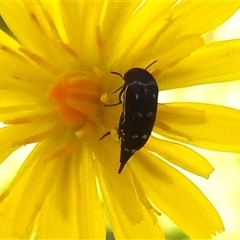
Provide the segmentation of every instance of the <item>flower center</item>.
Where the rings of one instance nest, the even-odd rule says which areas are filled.
[[[54,103],[57,108],[57,110],[65,123],[70,124],[84,125],[88,119],[95,120],[99,118],[100,114],[100,104],[99,100],[101,96],[100,85],[99,81],[86,77],[81,74],[73,74],[69,75],[62,76],[58,79],[56,84],[50,88],[49,93],[49,97]]]

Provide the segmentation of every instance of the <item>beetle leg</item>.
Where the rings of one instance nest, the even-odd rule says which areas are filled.
[[[106,137],[107,136],[111,134],[111,131],[106,132],[100,139],[99,137],[99,141]]]
[[[120,101],[118,103],[112,104],[104,104],[105,107],[108,107],[120,105],[122,102],[121,98]]]
[[[114,104],[105,104],[103,105],[107,107],[116,106],[122,104],[122,102],[123,102],[121,98],[123,93],[124,93],[125,87],[125,85],[122,86],[113,92],[114,93],[120,90],[121,89],[120,93],[119,94],[119,102],[118,102]]]

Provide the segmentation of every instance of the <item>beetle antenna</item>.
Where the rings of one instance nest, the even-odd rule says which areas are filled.
[[[118,88],[118,89],[111,93],[113,94],[117,92],[118,91],[123,88],[124,85]]]
[[[151,66],[157,62],[157,60],[154,61],[148,65],[145,69],[146,70]]]
[[[124,77],[118,72],[111,71],[111,72],[109,73],[114,74],[119,76],[125,81]],[[118,89],[113,92],[112,93],[112,94],[117,92],[118,91],[123,88],[124,85],[118,88]]]
[[[111,71],[110,73],[113,74],[118,75],[125,81],[123,76],[118,72]]]

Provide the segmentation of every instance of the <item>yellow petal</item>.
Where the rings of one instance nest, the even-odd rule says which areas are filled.
[[[85,145],[78,149],[79,154],[73,154],[72,159],[64,162],[59,178],[49,196],[45,204],[43,213],[41,212],[39,229],[38,232],[38,238],[43,239],[51,239],[56,238],[61,239],[65,238],[66,239],[104,239],[106,234],[106,225],[100,200],[97,193],[95,177],[94,165],[92,165],[92,157],[90,149]]]
[[[105,139],[100,142],[101,146],[94,148],[95,150],[96,157],[99,163],[99,182],[101,189],[103,192],[104,201],[109,202],[108,196],[114,196],[115,201],[111,201],[111,205],[117,205],[116,210],[121,211],[121,215],[123,214],[128,216],[128,217],[132,223],[139,223],[142,219],[142,214],[140,210],[141,208],[139,202],[136,197],[134,186],[127,170],[125,172],[124,176],[117,173],[119,166],[119,148],[118,143],[112,143],[113,139]],[[134,203],[135,209],[131,209],[131,204],[132,201]],[[131,202],[125,201],[126,198],[130,198]],[[110,210],[113,211],[114,207]],[[115,211],[114,214],[118,215]],[[128,212],[130,210],[132,211]]]
[[[7,44],[7,46],[15,51],[17,51],[20,46],[20,45],[14,38],[10,37],[7,33],[0,29],[0,40],[1,44]]]
[[[87,1],[66,2],[60,1],[60,9],[62,16],[63,23],[68,39],[69,43],[70,43],[74,50],[76,50],[81,58],[85,58],[84,61],[87,62],[91,62],[92,66],[91,67],[95,65],[94,61],[99,62],[99,49],[98,43],[99,33],[98,31],[100,22],[101,14],[104,2],[102,1],[97,1],[93,2]],[[91,51],[88,50],[91,49]]]
[[[197,48],[201,46],[201,44],[197,45],[196,39],[206,32],[215,28],[227,19],[239,8],[240,4],[236,2],[236,3],[196,1],[182,1],[161,17],[165,20],[165,24],[160,31],[149,39],[152,45],[148,50],[148,55],[150,51],[154,54],[158,55],[157,59],[159,60],[159,68],[160,72],[165,72],[170,67],[174,66],[173,63],[177,63]],[[165,79],[164,73],[160,75],[159,80],[160,89],[165,89],[165,83],[168,84],[175,80],[171,78],[170,82]],[[209,11],[213,9],[214,10],[209,15]],[[191,64],[186,67],[187,70],[191,65]],[[183,52],[182,57],[179,53]],[[174,56],[174,52],[176,52],[176,56]],[[162,56],[168,54],[170,56]],[[162,84],[164,88],[161,88]]]
[[[213,168],[209,162],[203,157],[199,154],[191,149],[183,145],[177,143],[171,142],[164,140],[158,139],[154,137],[151,137],[148,141],[148,142],[145,146],[145,148],[149,150],[159,154],[162,157],[174,164],[188,171],[200,176],[207,178],[209,177],[213,170]]]
[[[188,56],[195,50],[204,44],[204,43],[203,39],[199,36],[195,35],[187,35],[189,36],[185,36],[178,39],[178,43],[176,44],[174,43],[171,47],[167,48],[164,48],[167,46],[161,46],[157,49],[156,50],[157,57],[156,58],[158,61],[155,66],[158,70],[159,73],[159,71],[164,73],[167,69],[174,67],[181,61]],[[159,87],[160,85],[160,89],[161,91],[162,82],[165,82],[165,79],[161,77],[161,75],[157,78],[158,82]],[[158,76],[158,73],[153,73],[154,76]]]
[[[34,147],[32,152],[30,154],[26,159],[15,177],[12,179],[11,183],[5,191],[1,194],[0,199],[1,200],[7,197],[11,192],[11,191],[18,182],[20,182],[25,173],[31,171],[27,169],[33,168],[33,166],[37,161],[37,159],[43,159],[41,160],[44,161],[49,161],[47,160],[63,157],[70,152],[72,152],[75,147],[76,147],[76,143],[75,138],[73,139],[69,139],[69,135],[68,131],[62,131],[60,136],[59,134],[58,134],[51,138],[48,138],[48,140],[44,140],[39,143]],[[12,129],[11,130],[12,125],[6,128],[10,128],[10,130],[6,131],[6,139],[9,138]],[[13,141],[11,137],[10,136],[11,141]],[[33,161],[33,159],[36,159],[36,160]],[[17,135],[21,135],[19,134],[17,133]],[[45,149],[43,148],[47,148],[47,150]],[[14,143],[10,144],[13,145]]]
[[[1,128],[0,131],[0,143],[2,147],[2,149],[0,155],[0,162],[2,162],[9,154],[22,145],[24,145],[30,143],[36,142],[39,140],[46,138],[50,136],[55,132],[59,132],[59,127],[55,126],[55,122],[50,122],[42,124],[42,121],[40,125],[40,123],[35,123],[23,124],[13,125]]]
[[[32,91],[35,86],[35,92],[37,92],[36,89],[39,90],[38,94],[41,93],[41,90],[45,90],[45,93],[48,85],[54,82],[55,78],[52,74],[47,71],[33,62],[21,52],[19,50],[21,46],[14,40],[8,36],[4,33],[0,31],[0,69],[1,73],[4,77],[2,78],[0,83],[1,89],[9,90],[13,91],[17,88],[22,91],[31,89]],[[24,86],[20,86],[21,83]],[[49,71],[51,72],[51,67]]]
[[[175,21],[175,28],[170,30],[170,34],[176,34],[176,37],[186,35],[193,34],[197,34],[201,35],[207,32],[212,30],[221,24],[234,14],[240,7],[240,3],[237,1],[232,2],[214,1],[184,0],[177,5],[177,6],[173,8],[171,13],[172,15],[173,21]]]
[[[16,213],[16,212],[18,208],[18,202],[21,196],[23,188],[27,183],[29,179],[29,176],[26,176],[25,173],[20,177],[24,180],[20,182],[13,191],[4,192],[4,194],[0,196],[0,222],[1,222],[0,226],[1,238],[6,239],[15,239],[20,238],[24,236],[24,238],[29,239],[34,225],[34,221],[33,219],[28,231],[25,231],[19,234],[18,230],[15,230],[18,225],[18,222],[16,226],[15,227]],[[32,162],[30,167],[28,167],[29,174],[31,174],[32,170],[35,166],[35,162]],[[5,199],[3,198],[7,195],[9,195]],[[36,212],[35,210],[33,214],[37,213]],[[17,220],[21,221],[20,219]]]
[[[3,193],[0,206],[0,211],[4,214],[0,214],[1,218],[1,227],[0,232],[10,236],[13,238],[29,238],[33,230],[35,220],[50,190],[58,176],[58,171],[61,169],[62,163],[61,159],[53,159],[45,162],[46,153],[55,148],[57,142],[47,141],[42,144],[37,145],[26,160],[23,166],[24,171],[20,169],[20,172],[10,185],[6,192]],[[6,215],[9,218],[5,219]]]
[[[102,21],[101,25],[102,43],[102,47],[106,52],[105,57],[110,60],[115,56],[112,51],[116,46],[116,42],[120,42],[125,41],[122,44],[123,47],[126,48],[126,41],[132,41],[125,34],[128,28],[129,21],[133,21],[133,16],[132,14],[141,2],[141,0],[129,1],[118,1],[112,2],[114,1],[108,0],[103,13],[104,13],[101,20]],[[125,51],[121,47],[116,51]],[[115,23],[118,22],[118,24]],[[133,31],[135,30],[131,29]]]
[[[77,183],[79,188],[77,201],[78,205],[77,209],[78,211],[77,217],[79,228],[79,238],[84,239],[101,239],[105,238],[106,232],[106,224],[103,212],[102,202],[100,200],[99,194],[97,193],[96,182],[96,165],[93,164],[94,159],[92,153],[92,147],[86,146],[88,145],[83,145],[81,153],[75,155],[75,160],[79,165],[78,169],[79,173],[78,177],[78,181]]]
[[[43,139],[47,138],[61,131],[62,127],[63,126],[56,125],[56,122],[52,121],[54,122],[46,122],[38,123],[40,122],[34,123],[12,125],[5,127],[1,130],[3,135],[1,136],[6,136],[4,145],[12,147],[20,146],[23,145],[40,141]]]
[[[60,72],[68,69],[68,62],[71,61],[69,57],[69,52],[63,51],[65,45],[59,35],[56,34],[52,18],[50,13],[40,4],[34,4],[26,2],[16,2],[12,3],[0,2],[0,13],[6,23],[13,33],[17,39],[21,44],[21,49],[28,57],[33,58],[37,56],[42,59],[48,60],[48,65],[52,64],[56,67],[56,71]],[[21,26],[25,26],[24,28]]]
[[[217,105],[194,103],[170,103],[168,104],[160,104],[158,107],[158,116],[155,124],[156,126],[155,131],[159,134],[172,139],[183,142],[200,147],[212,150],[223,151],[240,152],[240,144],[239,140],[240,132],[239,124],[240,120],[240,111],[235,109]]]
[[[6,158],[7,157],[13,152],[21,146],[13,146],[12,143],[12,139],[8,137],[9,135],[8,131],[6,131],[6,128],[0,128],[0,143],[1,147],[0,156],[0,163],[2,163]]]
[[[128,66],[133,66],[133,61],[137,63],[137,58],[146,57],[146,53],[148,54],[155,51],[152,41],[158,39],[162,29],[165,24],[165,17],[167,12],[169,11],[176,1],[146,1],[131,17],[122,28],[121,32],[117,33],[114,37],[114,41],[111,42],[111,59],[115,59],[119,65],[119,68],[116,64],[115,68],[118,68],[118,71],[125,71],[128,69],[122,70],[121,67],[121,62],[126,62]],[[112,52],[115,54],[112,57]],[[121,5],[118,6],[120,9]],[[129,7],[126,5],[127,9]],[[149,61],[148,59],[144,61]],[[152,61],[156,59],[151,59]],[[118,9],[115,10],[118,12]],[[138,30],[141,29],[141,31]]]
[[[161,73],[157,78],[159,78],[159,86],[160,90],[170,89],[183,87],[209,83],[229,81],[236,80],[240,78],[240,65],[238,64],[240,52],[240,40],[239,39],[235,40],[231,40],[222,42],[213,43],[202,47],[193,52],[190,56],[186,58],[176,66]]]
[[[219,215],[212,205],[197,187],[182,174],[166,163],[155,156],[143,150],[142,150],[136,154],[138,157],[131,160],[130,164],[140,183],[145,191],[146,196],[163,212],[170,217],[181,230],[191,238],[200,239],[207,239],[216,232],[220,232],[224,230],[223,224]]]
[[[49,109],[40,109],[39,107],[33,106],[29,107],[31,106],[14,105],[16,106],[4,107],[0,107],[0,121],[4,123],[5,124],[20,124],[37,122],[41,122],[53,121],[59,119],[55,112]]]
[[[164,239],[163,234],[158,224],[152,218],[152,216],[139,200],[135,185],[128,166],[126,166],[121,174],[117,173],[119,165],[119,144],[113,143],[111,136],[102,140],[101,143],[97,143],[96,140],[92,139],[91,144],[94,144],[94,152],[96,157],[98,169],[98,178],[101,192],[103,196],[103,202],[106,208],[107,215],[110,222],[110,226],[114,233],[114,237],[117,239]]]
[[[34,12],[29,11],[28,13],[27,6],[27,2],[26,4],[19,2],[14,2],[14,4],[3,2],[1,2],[1,8],[0,12],[6,23],[16,37],[24,46],[29,47],[32,49],[35,49],[43,53],[47,48],[52,54],[52,51],[49,45],[41,31],[42,30],[38,28],[34,13]],[[36,10],[41,5],[32,4],[32,6]],[[14,10],[14,14],[10,14],[13,12]],[[26,27],[20,27],[20,25]]]
[[[63,164],[60,171],[56,182],[50,192],[46,200],[40,213],[38,231],[37,235],[39,239],[50,239],[54,238],[63,239],[78,239],[78,229],[76,213],[77,205],[77,199],[76,178],[73,177],[76,177],[78,169],[77,167],[77,163],[70,158],[64,159]]]

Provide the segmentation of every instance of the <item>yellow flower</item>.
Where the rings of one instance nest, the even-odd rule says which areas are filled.
[[[37,143],[15,177],[0,197],[0,238],[28,238],[35,232],[38,238],[51,239],[73,238],[90,239],[105,239],[106,227],[107,218],[116,239],[165,238],[157,220],[160,212],[166,213],[190,238],[204,239],[224,229],[220,216],[199,189],[166,161],[168,161],[196,174],[208,178],[213,168],[204,158],[189,148],[172,140],[214,150],[240,152],[239,135],[240,111],[224,107],[197,103],[181,103],[159,104],[154,131],[169,140],[152,136],[146,145],[129,160],[121,174],[117,174],[119,163],[119,142],[115,137],[122,106],[104,107],[103,101],[116,102],[119,94],[110,94],[124,83],[121,78],[110,74],[110,70],[124,74],[128,69],[135,67],[144,68],[156,59],[158,61],[149,70],[155,78],[161,90],[190,86],[200,84],[234,80],[240,78],[239,56],[240,52],[240,40],[233,40],[205,45],[201,36],[219,25],[231,16],[239,7],[239,3],[210,2],[206,3],[185,1],[175,5],[176,1],[147,1],[143,4],[139,1],[124,2],[104,1],[89,2],[37,1],[32,2],[20,1],[14,3],[0,2],[0,13],[16,38],[12,38],[0,31],[0,92],[0,121],[8,125],[0,129],[0,141],[1,145],[0,162],[21,146],[31,143]],[[113,133],[99,142],[100,137],[109,130]]]

